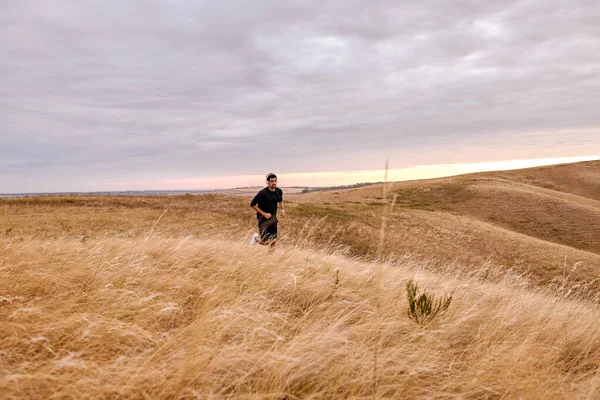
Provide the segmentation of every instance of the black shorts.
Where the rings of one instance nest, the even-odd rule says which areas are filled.
[[[276,239],[278,234],[277,225],[278,222],[276,217],[274,216],[268,219],[262,217],[258,220],[258,224],[260,236],[262,241],[266,241]]]

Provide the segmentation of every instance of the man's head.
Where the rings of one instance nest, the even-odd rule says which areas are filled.
[[[268,186],[271,191],[274,191],[277,186],[277,178],[276,174],[272,173],[268,173],[266,177],[266,182]]]

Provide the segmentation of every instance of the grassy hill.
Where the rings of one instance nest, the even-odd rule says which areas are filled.
[[[388,184],[388,195],[383,199],[383,184],[356,189],[286,195],[288,218],[280,222],[283,239],[287,243],[309,242],[313,245],[338,245],[348,248],[352,254],[370,259],[378,252],[382,217],[395,195],[395,202],[387,214],[386,237],[382,251],[384,256],[394,259],[415,258],[442,269],[449,265],[465,270],[477,269],[485,265],[528,274],[535,283],[547,283],[568,273],[579,281],[591,281],[600,277],[600,236],[597,228],[600,224],[600,162],[596,161],[512,171],[480,173],[439,179]],[[249,208],[251,194],[231,196],[211,194],[198,196],[142,197],[66,196],[13,199],[4,199],[0,204],[6,229],[14,229],[14,234],[54,237],[75,235],[79,237],[132,237],[151,228],[162,214],[155,230],[166,236],[196,235],[200,237],[222,234],[237,238],[250,236],[255,229],[254,213]]]
[[[600,162],[588,162],[561,166],[475,174],[440,179],[397,183],[372,187],[286,196],[288,217],[281,221],[282,240],[276,252],[246,246],[256,224],[248,196],[215,195],[148,197],[60,196],[0,200],[0,398],[268,398],[272,399],[372,397],[385,398],[599,398],[600,337],[597,280],[600,276],[599,215]],[[435,295],[454,293],[448,313],[422,327],[408,318],[405,285],[410,278]]]
[[[329,208],[360,218],[362,230],[373,236],[377,228],[376,214],[396,196],[390,217],[386,246],[389,254],[407,253],[419,255],[428,260],[440,258],[443,262],[456,261],[473,267],[485,261],[531,274],[536,281],[548,281],[560,274],[567,266],[579,279],[590,280],[600,276],[600,161],[578,163],[510,171],[472,174],[440,179],[392,183],[387,198],[383,199],[383,186],[379,185],[353,190],[292,197],[299,202],[301,210],[318,207],[324,216]],[[368,244],[366,240],[360,240],[361,244],[341,237],[342,242],[364,252]]]

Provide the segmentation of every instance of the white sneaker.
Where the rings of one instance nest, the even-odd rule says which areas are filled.
[[[255,245],[257,240],[259,236],[258,233],[254,233],[250,242],[250,245],[251,247]]]

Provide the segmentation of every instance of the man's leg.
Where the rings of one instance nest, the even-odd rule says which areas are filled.
[[[267,229],[261,229],[260,224],[259,226],[259,236],[257,240],[259,244],[265,246],[269,244],[269,237]]]
[[[264,229],[260,233],[259,243],[262,245],[269,246],[272,248],[277,242],[277,222],[275,222],[275,223]]]
[[[264,246],[266,246],[270,245],[273,239],[272,238],[267,231],[268,230],[264,230],[260,235],[258,239],[258,243]]]
[[[274,250],[273,249],[276,244],[278,240],[277,238],[278,236],[278,223],[276,222],[266,229],[269,235],[269,244],[270,250]]]

